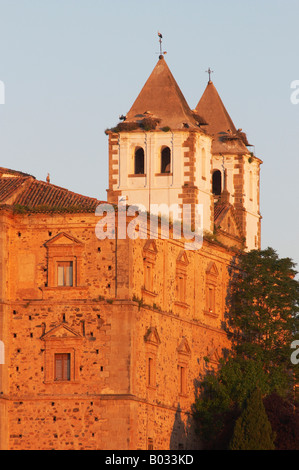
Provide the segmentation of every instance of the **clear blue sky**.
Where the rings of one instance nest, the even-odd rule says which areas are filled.
[[[272,246],[283,257],[287,256],[299,263],[298,237],[299,233],[298,208],[299,105],[293,105],[290,100],[292,81],[299,80],[298,46],[299,42],[299,0],[209,0],[161,1],[113,0],[0,0],[0,80],[4,82],[6,103],[0,106],[0,165],[32,174],[45,181],[48,171],[51,176],[51,182],[77,192],[105,200],[108,181],[108,166],[107,139],[103,130],[118,123],[118,116],[128,111],[158,59],[159,44],[157,34],[158,29],[163,33],[163,48],[167,51],[166,60],[191,108],[195,107],[207,84],[206,68],[211,67],[214,73],[212,78],[236,126],[246,132],[251,143],[255,145],[256,155],[263,160],[261,185],[262,239],[263,247]]]

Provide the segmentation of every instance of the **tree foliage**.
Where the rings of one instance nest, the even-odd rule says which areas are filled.
[[[258,386],[263,396],[267,396],[277,390],[282,393],[289,389],[289,382],[288,375],[284,374],[280,368],[274,369],[270,375],[266,370],[261,360],[245,359],[240,356],[231,356],[225,360],[221,360],[217,371],[211,372],[204,377],[200,383],[199,391],[199,395],[194,407],[194,413],[197,421],[200,438],[206,449],[215,449],[219,450],[226,449],[230,441],[235,420],[239,417],[246,404],[248,398]]]
[[[275,393],[283,398],[291,394],[298,371],[290,361],[291,344],[298,336],[299,288],[294,263],[288,258],[280,259],[272,248],[239,254],[236,267],[233,271],[227,297],[227,308],[225,327],[232,346],[226,357],[220,361],[218,370],[211,372],[201,379],[198,389],[199,393],[194,406],[194,413],[198,423],[200,437],[206,448],[226,448],[231,438],[234,423],[245,408],[249,397],[257,387],[264,398]]]
[[[299,450],[299,402],[293,402],[280,396],[276,393],[271,394],[264,398],[264,405],[272,428],[276,435],[275,442],[275,450]]]
[[[254,250],[248,253],[242,253],[238,259],[238,272],[233,275],[228,296],[229,308],[227,312],[227,330],[233,342],[233,346],[236,353],[252,359],[260,358],[267,367],[280,365],[290,369],[290,346],[299,330],[298,324],[299,302],[299,284],[295,277],[297,273],[293,262],[288,258],[280,259],[275,251],[271,247],[264,250]]]
[[[272,430],[262,399],[262,395],[259,389],[257,387],[250,395],[242,412],[239,418],[237,419],[233,435],[229,447],[230,450],[274,450],[275,448],[274,443],[275,435]]]

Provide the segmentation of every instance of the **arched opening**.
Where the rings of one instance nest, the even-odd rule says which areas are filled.
[[[136,147],[135,151],[134,164],[134,174],[144,174],[144,149],[140,147]]]
[[[171,152],[169,147],[162,147],[161,152],[161,173],[170,173],[171,159]]]
[[[221,195],[222,185],[221,177],[221,173],[219,170],[215,170],[213,173],[212,178],[212,191],[215,196],[217,196]]]

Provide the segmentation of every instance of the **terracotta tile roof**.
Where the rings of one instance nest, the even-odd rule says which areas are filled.
[[[3,178],[0,178],[0,204],[7,203],[17,190],[19,190],[27,179],[28,178],[20,177],[7,177]]]
[[[14,177],[23,176],[25,177],[32,176],[26,173],[10,169],[4,168],[5,167],[0,167],[0,178],[3,177]]]
[[[101,202],[96,199],[77,194],[66,189],[47,183],[40,181],[33,181],[29,187],[16,198],[15,205],[26,206],[33,210],[50,211],[70,211],[91,212],[95,211],[96,207]]]
[[[206,120],[208,124],[205,128],[208,133],[214,137],[212,147],[213,153],[233,153],[241,154],[248,153],[247,145],[249,144],[245,133],[240,130],[237,130],[218,93],[212,81],[209,81],[207,86],[201,98],[196,107],[196,111]]]
[[[222,101],[213,83],[214,82],[209,81],[207,86],[199,102],[196,107],[197,112],[205,118],[208,123],[207,128],[208,132],[213,135],[217,134],[220,132],[230,132],[234,134],[238,131],[237,130]]]
[[[125,123],[140,121],[148,117],[159,120],[158,128],[169,127],[173,130],[189,127],[199,129],[198,122],[198,116],[190,109],[163,56],[161,56],[152,72],[130,110],[127,114]]]
[[[96,208],[102,201],[75,193],[64,188],[45,182],[36,180],[34,177],[10,170],[3,172],[0,167],[0,205],[8,205],[19,211],[38,212],[94,212]]]

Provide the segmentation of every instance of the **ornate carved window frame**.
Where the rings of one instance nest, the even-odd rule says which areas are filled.
[[[47,250],[47,271],[48,275],[46,287],[50,288],[65,289],[70,289],[81,286],[81,267],[84,247],[83,244],[65,232],[59,234],[44,244]],[[60,262],[71,262],[73,266],[73,281],[72,286],[58,286],[58,266]]]
[[[219,272],[215,263],[216,262],[210,262],[206,271],[205,299],[205,307],[204,314],[214,317],[218,317],[219,313],[217,307],[217,290],[218,284]]]
[[[189,364],[191,355],[191,351],[187,338],[183,337],[180,342],[179,346],[177,348],[178,360],[177,364],[178,376],[178,393],[180,397],[188,397],[188,390],[189,384],[188,380],[189,368]]]
[[[158,347],[161,342],[156,327],[150,327],[147,331],[144,337],[146,351],[145,355],[146,361],[146,387],[154,390],[157,388],[156,375],[157,357],[158,351]]]
[[[187,295],[187,270],[189,263],[188,257],[185,251],[183,249],[179,255],[176,262],[176,297],[175,304],[184,307],[189,307],[189,305],[186,301]]]
[[[143,252],[144,277],[143,292],[152,296],[156,296],[157,294],[155,291],[155,279],[154,270],[156,262],[157,254],[157,249],[156,244],[154,240],[147,240],[144,247]]]
[[[79,363],[81,355],[81,350],[83,338],[82,336],[70,328],[64,323],[62,323],[41,336],[41,339],[44,343],[45,361],[44,374],[45,372],[44,382],[48,384],[70,384],[79,382]],[[70,354],[70,376],[68,380],[55,380],[55,354]]]

